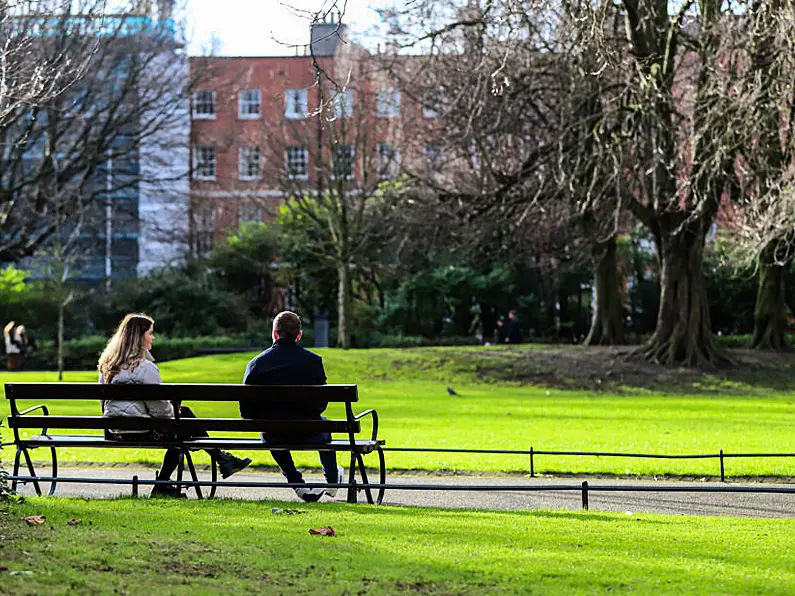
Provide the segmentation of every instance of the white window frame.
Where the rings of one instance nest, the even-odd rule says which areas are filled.
[[[285,166],[288,178],[295,180],[308,180],[309,164],[308,146],[303,145],[294,145],[286,147],[285,156]],[[298,149],[302,151],[304,157],[303,162],[304,162],[305,172],[302,174],[294,174],[291,168],[291,151],[298,151]]]
[[[350,173],[345,176],[346,180],[355,180],[355,146],[351,143],[346,143],[333,146],[332,165],[332,170],[331,174],[332,179],[336,179],[337,165],[338,161],[339,150],[343,148],[347,148],[350,162]]]
[[[307,117],[308,109],[308,94],[307,89],[303,88],[304,89],[287,89],[285,92],[285,117],[289,119],[303,119]],[[298,106],[299,109],[298,113],[290,108]]]
[[[249,202],[239,204],[238,215],[238,219],[239,225],[252,222],[262,222],[264,219],[264,210],[261,204],[250,202]],[[255,214],[253,217],[250,215]]]
[[[422,104],[422,116],[426,119],[434,119],[439,118],[441,106],[443,99],[443,88],[436,88],[424,92]],[[430,107],[430,103],[435,103],[435,107]]]
[[[213,90],[198,90],[193,94],[192,103],[192,118],[196,120],[216,120],[216,92]],[[199,96],[201,94],[210,94],[211,100],[212,112],[199,112],[199,105],[209,105],[204,98],[200,101]]]
[[[377,146],[377,159],[378,175],[379,179],[384,180],[393,178],[395,175],[394,169],[397,167],[399,158],[399,153],[386,143],[379,143]],[[383,151],[385,147],[387,151]]]
[[[259,146],[243,146],[238,148],[238,170],[239,180],[256,180],[260,178],[262,154]],[[251,167],[253,157],[256,164],[256,172],[253,174],[250,173],[252,169]]]
[[[193,228],[194,254],[198,257],[203,257],[208,255],[214,246],[215,235],[217,222],[217,208],[212,205],[201,205],[194,207],[192,215],[193,221]]]
[[[353,89],[347,89],[343,91],[337,91],[333,99],[333,102],[336,119],[353,118],[355,97]]]
[[[376,107],[376,118],[395,118],[400,116],[400,105],[401,93],[399,89],[391,88],[382,88],[377,92]]]
[[[260,89],[241,89],[238,94],[238,119],[246,120],[251,119],[260,119],[262,115],[262,95]],[[256,112],[250,110],[256,106]]]
[[[214,145],[198,145],[194,147],[193,156],[193,179],[200,180],[212,181],[216,180],[217,170],[217,160],[216,149]],[[201,154],[205,151],[212,151],[211,160],[206,157]],[[207,174],[203,170],[211,164],[212,170],[212,174]]]

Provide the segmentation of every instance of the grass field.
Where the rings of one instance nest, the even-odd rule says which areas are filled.
[[[795,583],[795,554],[790,546],[795,521],[576,512],[500,512],[359,507],[340,504],[307,504],[300,507],[307,514],[273,514],[270,507],[296,507],[295,503],[218,501],[206,502],[178,502],[146,499],[105,501],[32,499],[23,505],[0,506],[0,570],[0,594],[28,595],[91,594],[341,594],[599,594],[619,591],[643,594],[788,594]],[[308,529],[331,525],[338,537],[310,536]],[[45,525],[29,527],[19,518],[24,515],[46,515]]]
[[[706,374],[691,380],[684,391],[658,375],[653,389],[609,383],[600,386],[598,377],[591,388],[555,388],[529,383],[526,356],[535,353],[531,347],[520,351],[477,348],[431,348],[408,350],[318,350],[323,356],[330,383],[359,383],[361,409],[373,407],[379,411],[382,436],[390,447],[423,447],[505,449],[576,450],[674,454],[760,452],[795,452],[795,392],[780,387],[774,390],[757,380],[720,379]],[[537,472],[716,476],[719,472],[718,460],[651,460],[647,459],[541,456],[535,462]],[[387,453],[389,469],[528,472],[527,457],[501,455]],[[250,354],[234,354],[161,363],[161,372],[165,382],[197,382],[239,383]],[[795,458],[727,459],[726,475],[795,476]],[[103,461],[157,463],[161,457],[159,452],[126,449],[102,451]],[[236,404],[193,404],[198,416],[238,416]],[[87,414],[99,412],[97,403],[56,403],[50,413]],[[54,373],[0,373],[0,381],[55,381]],[[99,453],[75,450],[61,455],[61,461],[95,461]],[[97,373],[66,373],[67,381],[94,381]],[[307,453],[298,457],[299,464],[317,466],[316,457]],[[273,465],[267,453],[251,454],[257,464]],[[445,388],[451,384],[460,395],[449,396]],[[0,403],[0,415],[7,413],[7,402]],[[330,417],[342,412],[331,406]],[[660,387],[667,387],[673,391],[662,394]],[[563,355],[578,354],[573,347]],[[4,441],[11,435],[3,428]]]

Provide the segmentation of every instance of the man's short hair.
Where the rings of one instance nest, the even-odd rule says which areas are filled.
[[[283,339],[289,341],[296,341],[298,335],[301,331],[301,322],[300,318],[296,313],[289,311],[283,311],[274,318],[273,325],[273,329],[278,335],[279,339]]]
[[[515,309],[511,309],[509,312],[509,315],[515,317],[517,316],[517,311]]]

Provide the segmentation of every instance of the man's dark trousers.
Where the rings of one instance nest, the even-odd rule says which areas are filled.
[[[299,346],[293,341],[278,339],[273,345],[249,362],[242,383],[253,385],[322,385],[326,383],[326,377],[321,357]],[[310,420],[320,420],[324,419],[321,415],[327,406],[327,402],[311,404],[273,403],[250,400],[240,402],[240,413],[243,418]],[[284,450],[272,450],[271,454],[289,483],[303,483],[303,477],[296,468],[291,453]],[[273,445],[297,441],[320,445],[331,442],[331,433],[320,433],[309,437],[290,437],[263,436],[263,441]],[[337,478],[336,451],[318,451],[325,478],[329,483],[342,482],[343,478]]]

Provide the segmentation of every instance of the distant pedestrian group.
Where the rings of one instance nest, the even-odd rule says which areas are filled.
[[[517,310],[510,310],[507,322],[500,318],[497,321],[494,333],[494,343],[497,345],[506,344],[518,344],[523,342],[523,334],[521,326],[521,321],[518,317]]]
[[[4,328],[5,349],[7,358],[7,367],[9,371],[18,371],[23,369],[25,360],[31,343],[24,325],[17,325],[14,321],[10,321]]]

